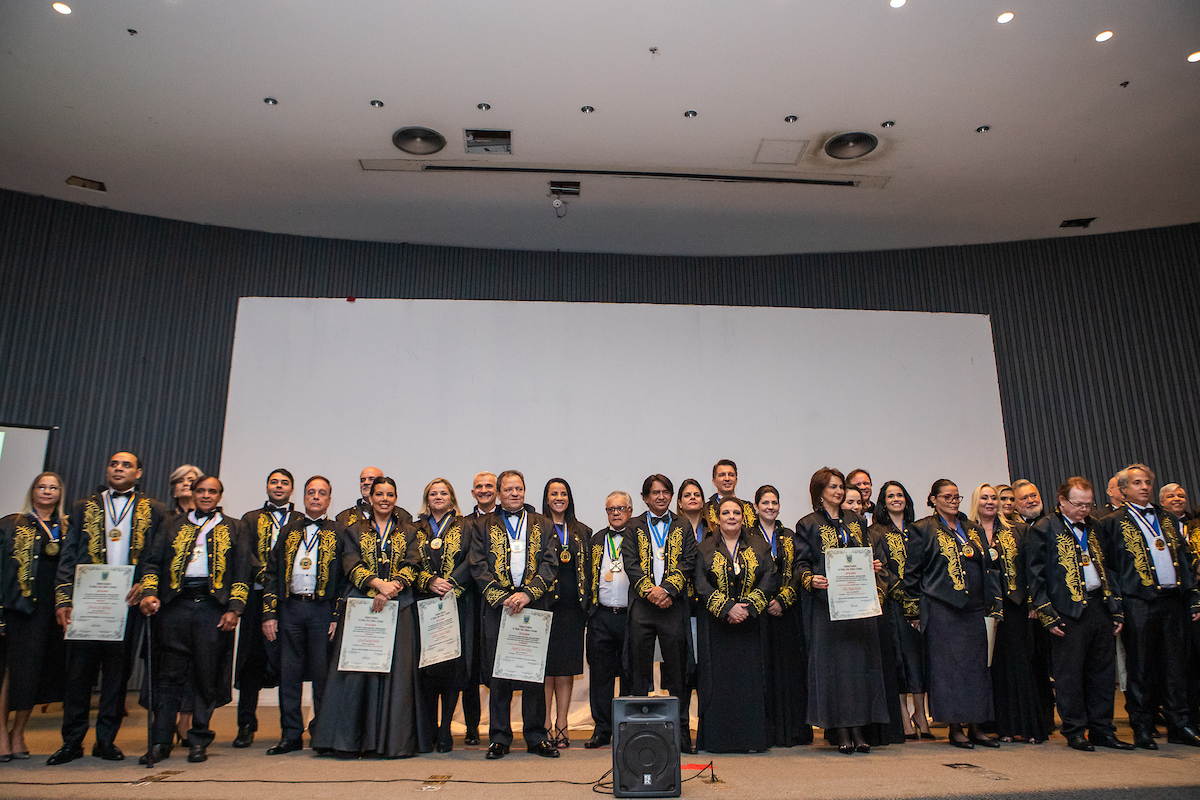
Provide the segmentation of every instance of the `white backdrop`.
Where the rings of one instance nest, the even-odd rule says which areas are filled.
[[[763,482],[779,487],[785,525],[812,511],[806,492],[811,473],[823,466],[869,469],[876,488],[891,478],[905,483],[924,517],[927,489],[937,477],[954,479],[965,496],[980,482],[1008,482],[1007,456],[989,319],[981,315],[743,307],[483,301],[244,298],[239,303],[220,474],[226,486],[224,508],[238,514],[262,504],[268,472],[285,466],[297,477],[297,502],[304,478],[320,472],[334,482],[334,512],[358,498],[357,475],[364,466],[378,466],[400,486],[400,503],[416,516],[424,484],[438,475],[451,480],[464,511],[471,510],[470,480],[477,471],[522,470],[527,478],[527,501],[540,509],[542,487],[551,476],[571,482],[581,522],[602,528],[605,494],[619,488],[637,497],[644,476],[661,471],[676,483],[693,476],[711,493],[710,470],[718,458],[732,458],[740,468],[739,496],[749,499]],[[586,680],[574,690],[580,716],[586,721]]]

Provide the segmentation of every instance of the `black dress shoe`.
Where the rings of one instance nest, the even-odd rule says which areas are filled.
[[[855,751],[858,753],[870,753],[871,749],[870,745],[865,743],[855,744]]]
[[[489,745],[486,755],[486,759],[492,760],[502,758],[509,753],[510,749],[509,745],[503,744],[498,742],[494,742]]]
[[[1134,738],[1134,744],[1136,748],[1151,750],[1157,750],[1158,746],[1153,737],[1148,731],[1135,731]]]
[[[681,752],[693,755],[699,753],[698,749],[693,742],[689,733],[683,733],[681,736],[680,746]]]
[[[593,749],[609,745],[611,742],[611,736],[606,736],[599,734],[594,734],[591,738],[584,742],[584,747],[587,749]]]
[[[236,748],[246,748],[251,746],[254,740],[255,730],[249,726],[240,726],[237,735],[231,745]]]
[[[527,746],[527,752],[540,756],[550,758],[558,758],[560,754],[557,748],[549,740],[544,740]]]
[[[1089,737],[1091,744],[1096,747],[1104,747],[1121,750],[1135,750],[1134,745],[1119,739],[1112,733],[1107,733],[1109,734]]]
[[[1086,752],[1091,752],[1095,750],[1094,745],[1084,735],[1080,734],[1068,738],[1068,746],[1073,749]]]
[[[921,740],[936,740],[937,737],[930,731],[921,731],[919,734]]]
[[[190,745],[187,761],[193,763],[200,763],[207,760],[206,745],[195,743]]]
[[[104,760],[113,761],[123,761],[125,757],[121,749],[114,744],[109,742],[101,742],[97,741],[94,745],[92,752],[92,757],[98,757]]]
[[[303,741],[301,737],[295,738],[282,738],[277,744],[266,751],[267,756],[279,755],[301,750],[303,749]]]
[[[435,746],[436,753],[444,753],[451,752],[453,748],[452,742],[437,742]]]
[[[981,734],[970,737],[971,742],[985,747],[996,748],[1000,747],[1000,742],[986,735]]]
[[[953,746],[965,749],[974,749],[974,743],[970,740],[961,741],[951,736],[949,741]]]
[[[904,737],[907,740],[917,740],[920,738],[916,732],[911,734],[905,734]]]
[[[838,751],[843,754],[852,754],[855,752],[855,748],[853,744],[846,743],[848,744],[842,744],[838,746]]]
[[[171,745],[154,744],[151,749],[149,754],[145,754],[139,757],[139,764],[143,765],[147,765],[151,758],[156,763],[166,760],[170,756],[171,750]]]
[[[1168,732],[1167,742],[1175,744],[1183,744],[1196,747],[1200,747],[1200,737],[1194,729],[1185,726]]]
[[[46,763],[48,765],[58,765],[68,763],[84,756],[83,750],[81,744],[65,744],[49,757]]]
[[[480,738],[478,728],[468,728],[464,740],[464,745],[480,745]]]

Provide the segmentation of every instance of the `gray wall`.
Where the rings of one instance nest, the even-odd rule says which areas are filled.
[[[146,461],[146,489],[165,498],[168,470],[186,461],[210,470],[219,466],[227,384],[239,296],[334,296],[707,304],[983,313],[991,316],[1012,476],[1030,477],[1048,493],[1067,476],[1080,473],[1102,483],[1129,460],[1144,460],[1166,481],[1176,481],[1200,495],[1200,404],[1197,400],[1200,281],[1200,225],[1005,244],[883,252],[732,258],[652,257],[482,250],[327,240],[210,227],[118,212],[0,190],[0,423],[61,426],[48,459],[78,497],[102,482],[105,460],[117,449],[132,449]],[[880,387],[872,391],[937,391],[937,387]],[[857,354],[867,366],[884,354]],[[887,431],[878,424],[882,448]]]

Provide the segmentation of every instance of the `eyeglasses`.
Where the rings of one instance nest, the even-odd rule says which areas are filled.
[[[1064,498],[1060,498],[1061,503],[1083,511],[1090,510],[1096,507],[1095,502],[1078,503]]]
[[[956,494],[954,495],[938,495],[939,498],[949,503],[959,502],[963,499],[961,495]]]
[[[614,507],[606,507],[606,514],[621,513],[631,511],[631,507],[627,506],[618,506]]]

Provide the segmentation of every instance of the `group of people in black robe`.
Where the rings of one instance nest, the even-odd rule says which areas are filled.
[[[1091,482],[1074,476],[1059,487],[1052,511],[1029,481],[975,487],[966,514],[958,485],[945,478],[932,484],[922,520],[906,487],[889,480],[873,500],[870,474],[822,467],[810,479],[811,511],[789,529],[779,523],[780,492],[762,485],[751,502],[737,497],[737,465],[723,458],[711,470],[715,493],[706,498],[700,482],[652,474],[641,485],[642,514],[624,490],[606,496],[606,526],[595,531],[578,521],[570,483],[554,477],[544,486],[541,511],[526,503],[524,475],[516,471],[474,476],[474,510],[464,514],[448,479],[429,481],[416,519],[397,505],[397,483],[372,466],[361,471],[359,501],[330,519],[333,484],[318,474],[304,482],[302,510],[291,503],[295,479],[285,468],[269,473],[264,505],[238,518],[223,514],[221,480],[186,464],[173,473],[170,509],[138,490],[143,465],[132,452],[111,457],[104,486],[66,510],[65,486],[52,471],[36,476],[21,512],[0,520],[0,599],[4,676],[0,699],[0,761],[29,757],[23,731],[34,705],[63,702],[62,746],[46,763],[62,765],[83,756],[94,686],[101,688],[92,756],[123,760],[115,739],[125,713],[126,687],[140,655],[148,668],[141,699],[152,711],[151,743],[141,762],[166,760],[181,741],[193,763],[207,759],[213,711],[239,689],[237,748],[253,745],[260,690],[279,686],[281,740],[265,752],[275,756],[304,749],[304,734],[319,755],[398,757],[452,750],[451,721],[461,700],[468,744],[480,744],[480,684],[487,686],[490,722],[486,759],[504,758],[512,746],[511,700],[519,690],[526,751],[551,759],[570,746],[567,717],[574,678],[590,667],[591,749],[612,743],[614,696],[651,694],[658,688],[679,699],[678,737],[683,751],[744,752],[812,743],[815,727],[842,753],[868,753],[873,746],[934,738],[928,718],[947,723],[952,745],[998,747],[1001,741],[1045,742],[1055,728],[1055,707],[1070,748],[1156,749],[1162,723],[1169,742],[1200,747],[1200,528],[1173,485],[1153,504],[1154,474],[1135,463],[1112,478],[1107,506],[1097,508]],[[133,566],[124,641],[63,641],[71,620],[76,565]],[[502,616],[529,608],[553,611],[544,684],[492,678]],[[390,672],[340,670],[338,657],[349,598],[397,616]],[[843,620],[830,612],[828,567],[843,548],[870,548],[881,615]],[[457,604],[461,655],[421,668],[417,602],[429,597]],[[1118,739],[1112,719],[1120,649],[1133,743]],[[304,681],[312,681],[313,715],[306,725],[301,700]],[[693,691],[699,714],[694,743],[689,725]]]

